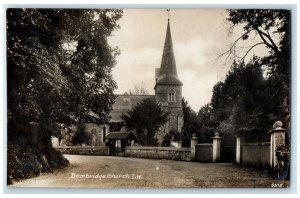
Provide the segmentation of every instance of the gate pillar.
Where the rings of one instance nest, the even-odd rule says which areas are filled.
[[[213,156],[212,161],[215,162],[219,162],[220,160],[221,143],[221,141],[222,137],[220,137],[218,132],[216,132],[215,135],[215,137],[212,137],[213,141]]]
[[[241,144],[245,141],[245,137],[241,137],[239,136],[237,137],[236,138],[236,161],[239,165],[241,162]]]
[[[191,143],[190,141],[191,155],[191,160],[194,160],[195,159],[196,149],[196,144],[198,144],[198,137],[197,139],[195,132],[192,136],[191,140],[190,138]]]
[[[276,156],[276,151],[278,148],[279,147],[285,146],[285,135],[287,131],[286,129],[282,128],[282,123],[281,121],[277,121],[273,126],[273,128],[270,132],[271,136],[270,153],[270,164],[271,168],[275,168],[278,162]]]

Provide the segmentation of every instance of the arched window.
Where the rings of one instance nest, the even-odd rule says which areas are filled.
[[[168,96],[168,101],[171,102],[175,102],[175,92],[176,91],[173,90],[169,91]]]

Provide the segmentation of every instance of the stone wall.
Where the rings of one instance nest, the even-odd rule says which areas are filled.
[[[195,147],[196,145],[195,152],[195,161],[202,162],[212,162],[213,150],[213,144],[209,143],[204,143],[202,144],[196,144]]]
[[[71,146],[62,146],[58,147],[55,147],[55,149],[60,151],[60,152],[64,154],[79,155],[84,155],[101,156],[108,156],[109,154],[109,147],[107,146]]]
[[[182,161],[191,161],[191,155],[190,148],[182,148],[162,147],[144,147],[132,146],[130,147],[126,147],[125,150],[125,156],[128,157],[144,158],[159,159],[175,160]]]
[[[262,143],[242,143],[241,146],[241,165],[256,167],[268,167],[270,163],[270,143],[268,142],[264,142]]]

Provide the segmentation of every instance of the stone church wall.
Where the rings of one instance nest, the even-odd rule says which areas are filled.
[[[64,154],[77,155],[82,155],[99,156],[108,156],[109,154],[109,147],[107,146],[58,146],[54,148]]]
[[[163,106],[165,102],[166,103],[168,103],[168,107],[181,107],[182,105],[182,90],[181,86],[162,85],[158,85],[156,89],[155,94],[157,102],[164,103],[162,104]],[[168,102],[168,94],[170,91],[174,91],[175,93],[175,102]]]
[[[128,157],[144,158],[157,159],[177,160],[180,161],[191,161],[191,153],[190,148],[184,148],[164,147],[143,147],[133,146],[131,147],[126,147],[125,150],[125,156]]]

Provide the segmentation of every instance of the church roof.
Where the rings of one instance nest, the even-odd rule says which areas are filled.
[[[155,95],[117,95],[115,102],[113,105],[113,109],[110,113],[110,117],[111,116],[110,122],[121,122],[122,120],[121,115],[124,113],[126,113],[134,107],[145,99],[150,98],[155,98]]]
[[[166,36],[165,40],[164,47],[161,64],[159,73],[159,77],[156,83],[156,85],[182,85],[182,83],[178,78],[175,59],[173,48],[172,39],[171,35],[170,24],[169,20],[168,20]]]
[[[106,139],[115,140],[122,139],[120,140],[127,139],[136,139],[135,135],[131,132],[126,130],[126,131],[115,132],[111,132],[105,137]]]

